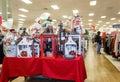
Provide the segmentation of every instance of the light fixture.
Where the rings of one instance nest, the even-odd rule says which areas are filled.
[[[92,25],[92,23],[88,23],[88,25]]]
[[[103,25],[104,28],[106,25]]]
[[[28,16],[21,14],[19,14],[20,17],[24,17],[24,18]]]
[[[51,5],[51,8],[55,9],[53,10],[58,10],[60,8],[56,5]]]
[[[112,18],[109,20],[115,20],[117,18]]]
[[[80,13],[79,12],[76,8],[74,11],[73,9],[73,14],[76,15],[78,14],[76,13]]]
[[[89,13],[89,16],[94,16],[94,13]]]
[[[10,14],[10,12],[7,12],[7,14]]]
[[[29,12],[27,9],[23,8],[19,8],[20,11],[25,12]]]
[[[120,12],[117,13],[120,14]]]
[[[101,18],[106,18],[106,16],[101,16]]]
[[[100,24],[95,24],[98,26]]]
[[[4,22],[6,20],[1,20]]]
[[[98,23],[102,23],[102,21],[98,21]]]
[[[53,19],[52,21],[56,22],[58,20]]]
[[[114,25],[118,23],[113,23]]]
[[[110,24],[110,22],[106,22],[106,24]]]
[[[19,19],[17,20],[24,21],[25,21],[25,19]]]
[[[29,0],[23,0],[21,1],[27,4],[31,4],[33,3]]]
[[[91,2],[90,0],[90,6],[95,6],[97,2],[96,0],[92,0]]]
[[[94,20],[90,19],[87,21],[91,22]]]
[[[61,16],[64,18],[68,18],[69,17],[65,15]]]
[[[1,15],[3,13],[1,12],[0,12]]]
[[[22,21],[17,22],[20,24],[25,23]]]

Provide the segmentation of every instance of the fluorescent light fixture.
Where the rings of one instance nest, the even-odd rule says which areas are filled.
[[[55,9],[53,10],[58,10],[60,8],[56,5],[51,5],[51,8]]]
[[[7,12],[7,14],[10,14],[10,12]]]
[[[20,11],[25,12],[29,12],[27,9],[23,8],[19,8]]]
[[[92,23],[88,23],[88,25],[92,25]]]
[[[106,18],[106,16],[101,16],[101,18]]]
[[[112,18],[109,20],[115,20],[117,18]]]
[[[106,22],[106,24],[110,24],[110,22]]]
[[[112,24],[116,24],[118,23],[114,23]]]
[[[90,0],[90,6],[95,6],[97,2],[96,0],[92,0],[91,2]]]
[[[89,16],[94,16],[94,13],[89,13]]]
[[[120,12],[117,13],[120,14]]]
[[[19,19],[17,20],[24,21],[25,21],[25,19]]]
[[[6,20],[1,20],[4,22]]]
[[[95,24],[98,26],[100,24]]]
[[[102,21],[98,21],[98,23],[102,23]]]
[[[24,17],[24,18],[28,16],[21,14],[19,14],[20,17]]]
[[[52,21],[56,22],[58,20],[53,19]]]
[[[17,22],[20,24],[25,23],[22,21]]]
[[[31,4],[33,3],[29,0],[23,0],[21,1],[27,4]]]
[[[68,16],[64,15],[63,14],[63,18],[68,18]]]
[[[90,19],[87,21],[91,22],[94,20]]]
[[[79,12],[76,8],[74,11],[73,9],[73,14],[75,14],[79,13]]]

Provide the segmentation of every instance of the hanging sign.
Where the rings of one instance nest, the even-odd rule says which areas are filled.
[[[0,26],[2,23],[2,16],[0,16]]]
[[[111,27],[115,28],[120,28],[120,24],[116,24]]]
[[[90,30],[95,30],[95,26],[93,25],[91,25]]]

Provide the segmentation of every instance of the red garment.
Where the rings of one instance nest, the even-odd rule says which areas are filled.
[[[50,58],[15,58],[5,57],[3,63],[1,78],[1,82],[9,82],[7,81],[14,77],[21,76],[28,76],[41,75],[45,76],[49,78],[52,78],[64,80],[75,80],[77,82],[85,82],[83,81],[87,78],[86,71],[83,58],[81,54],[80,56],[79,56],[75,59],[71,60],[67,60],[62,58],[54,58],[56,59]]]

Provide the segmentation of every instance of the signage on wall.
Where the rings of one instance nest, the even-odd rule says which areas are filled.
[[[116,24],[111,27],[115,28],[120,28],[120,24]]]
[[[2,23],[2,16],[0,16],[0,26]]]
[[[95,30],[95,26],[93,25],[91,25],[90,30]]]

